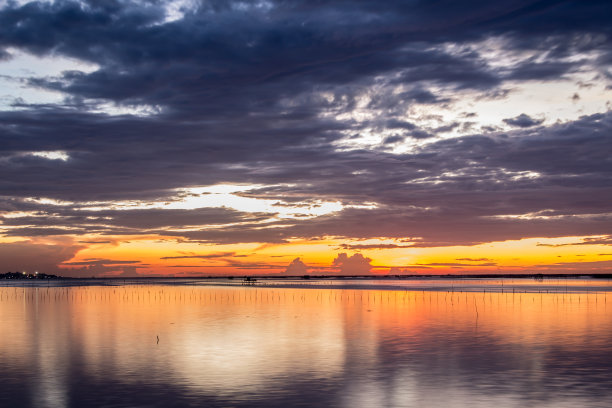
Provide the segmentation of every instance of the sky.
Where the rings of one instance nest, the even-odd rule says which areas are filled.
[[[172,276],[278,274],[612,273],[612,4],[608,1],[279,1],[105,0],[29,1],[0,1],[0,270],[53,273],[68,276]]]

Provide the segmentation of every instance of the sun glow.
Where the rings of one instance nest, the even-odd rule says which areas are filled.
[[[377,204],[372,202],[364,203],[360,205],[350,205],[344,204],[339,201],[328,201],[320,199],[312,199],[304,201],[285,200],[281,197],[273,199],[260,197],[252,193],[264,186],[257,185],[242,185],[220,184],[215,186],[183,188],[170,191],[167,197],[158,200],[100,201],[82,202],[78,203],[47,198],[28,198],[23,200],[40,204],[64,206],[74,206],[76,210],[91,212],[109,210],[118,210],[122,211],[156,209],[179,210],[190,210],[204,208],[227,208],[246,213],[267,213],[281,219],[299,218],[304,219],[316,217],[340,211],[344,208],[376,208]],[[40,152],[35,155],[51,159],[67,160],[68,156],[57,152]]]
[[[74,258],[61,265],[67,274],[76,273],[88,265],[97,267],[101,276],[149,276],[170,275],[177,276],[275,274],[282,273],[294,259],[299,258],[306,266],[309,274],[335,274],[339,270],[332,264],[338,253],[359,254],[371,259],[371,274],[464,274],[487,273],[539,273],[542,269],[560,272],[588,272],[589,268],[605,266],[612,268],[612,253],[605,245],[588,243],[593,237],[536,238],[489,243],[471,246],[425,247],[411,246],[410,242],[387,240],[348,241],[330,237],[319,240],[297,240],[276,244],[205,244],[185,241],[169,237],[150,236],[146,237],[130,236],[112,238],[97,236],[79,242],[87,242]]]

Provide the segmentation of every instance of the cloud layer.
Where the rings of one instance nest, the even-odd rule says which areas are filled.
[[[343,1],[325,2],[193,2],[179,10],[162,1],[60,1],[52,2],[9,2],[0,8],[0,73],[6,83],[19,83],[25,96],[4,93],[0,118],[0,230],[5,237],[19,239],[64,235],[158,235],[205,243],[279,243],[302,238],[394,238],[406,247],[462,245],[521,238],[604,235],[612,231],[612,115],[610,108],[612,80],[611,6],[609,2],[506,1],[496,2],[394,2]],[[262,210],[210,204],[211,193],[196,189],[214,185],[244,186],[230,193],[235,199],[268,200]],[[18,64],[23,54],[66,65],[48,75],[37,69],[3,73],[3,65]],[[61,97],[58,103],[41,103],[37,95],[47,92]],[[534,97],[549,100],[548,105],[530,103]],[[192,204],[194,197],[209,204]]]

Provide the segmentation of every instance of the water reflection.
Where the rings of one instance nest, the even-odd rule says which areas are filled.
[[[116,286],[28,287],[0,287],[0,367],[0,405],[25,407],[104,406],[371,406],[499,406],[609,407],[612,401],[612,314],[608,302],[611,293],[517,293],[278,288],[229,286],[120,285]]]

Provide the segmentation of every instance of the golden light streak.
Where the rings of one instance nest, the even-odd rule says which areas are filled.
[[[411,247],[409,242],[386,240],[349,241],[331,237],[318,240],[296,240],[279,244],[230,244],[216,245],[185,241],[176,238],[151,235],[143,236],[106,237],[102,236],[81,237],[66,242],[79,242],[84,247],[64,266],[67,272],[77,272],[82,267],[69,264],[104,259],[115,261],[117,275],[121,270],[121,261],[137,261],[138,273],[145,275],[225,275],[270,274],[283,272],[292,260],[299,257],[314,274],[332,274],[338,271],[332,267],[333,260],[340,253],[360,253],[365,257],[372,258],[373,273],[388,273],[391,267],[399,268],[402,273],[418,274],[475,273],[540,273],[548,268],[552,272],[562,268],[564,263],[584,263],[608,261],[612,260],[612,251],[609,246],[599,244],[569,245],[583,242],[588,237],[536,238],[489,243],[472,246],[425,247]],[[364,249],[349,249],[355,244],[375,247]],[[388,248],[393,242],[400,248]],[[343,249],[342,244],[348,244],[348,249]],[[55,244],[59,241],[48,241]]]

